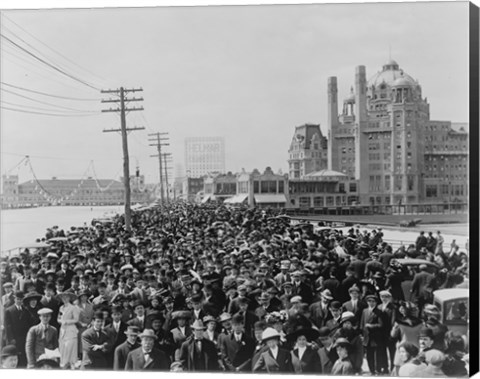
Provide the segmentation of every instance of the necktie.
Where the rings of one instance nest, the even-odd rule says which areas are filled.
[[[356,311],[356,301],[352,301],[353,305],[353,313],[357,312]]]
[[[47,327],[48,326],[44,325],[43,330],[43,339],[46,339]]]
[[[119,329],[119,325],[117,324],[115,324],[115,330],[118,335]]]

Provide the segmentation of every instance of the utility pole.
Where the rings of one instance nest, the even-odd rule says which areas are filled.
[[[158,157],[159,161],[160,186],[161,198],[162,205],[165,201],[164,197],[163,174],[162,165],[163,167],[162,158],[162,146],[169,146],[169,143],[161,142],[170,140],[168,137],[164,138],[160,137],[168,135],[168,132],[158,132],[156,133],[148,134],[148,136],[155,137],[150,139],[149,138],[149,142],[155,142],[150,144],[150,146],[156,146],[158,155],[151,155],[151,157]]]
[[[101,103],[120,103],[120,108],[102,110],[102,112],[120,112],[121,124],[121,129],[113,129],[103,130],[103,132],[121,132],[122,140],[123,156],[124,160],[123,165],[124,177],[125,199],[125,228],[129,233],[131,230],[131,197],[130,184],[129,161],[128,147],[127,132],[129,131],[142,130],[146,128],[142,127],[126,128],[126,112],[143,110],[143,107],[134,107],[126,108],[125,103],[136,101],[143,101],[143,98],[128,98],[126,97],[128,93],[140,92],[144,89],[125,89],[123,86],[118,89],[112,90],[102,90],[101,93],[108,93],[117,95],[120,99],[103,99]]]
[[[167,201],[168,203],[170,201],[169,194],[168,175],[168,169],[170,169],[173,167],[167,167],[167,158],[171,157],[171,153],[164,153],[162,154],[164,161],[165,180],[166,187],[166,191]],[[168,162],[171,163],[171,159],[169,159]]]

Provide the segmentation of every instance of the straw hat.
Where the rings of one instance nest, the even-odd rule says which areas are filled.
[[[269,327],[262,332],[262,341],[264,342],[270,339],[278,338],[282,337],[281,336],[277,330],[273,328]]]
[[[138,336],[141,338],[152,338],[156,340],[157,338],[154,331],[151,329],[146,329]]]

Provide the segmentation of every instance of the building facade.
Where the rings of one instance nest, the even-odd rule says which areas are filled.
[[[18,177],[9,177],[3,176],[3,182],[2,207],[9,208],[36,206],[63,205],[112,205],[123,204],[125,200],[124,186],[120,181],[88,178],[81,180],[60,179],[54,178],[46,180],[31,180],[18,185]],[[143,186],[132,185],[131,192],[131,199],[132,203],[144,203],[152,200],[150,192]],[[143,178],[135,178],[137,182],[143,181]],[[16,193],[16,198],[11,195]]]
[[[226,199],[236,195],[237,183],[237,176],[231,172],[226,173],[228,174],[223,174],[211,175],[204,179],[204,198],[202,202],[213,200],[222,202]]]
[[[296,127],[289,150],[289,177],[295,179],[303,177],[309,173],[319,171],[327,168],[327,139],[323,135],[320,128],[320,125],[310,124],[301,125]]]
[[[191,137],[185,139],[185,172],[187,177],[198,178],[213,172],[225,173],[225,141],[223,137]]]
[[[390,60],[367,82],[365,66],[356,67],[355,82],[350,94],[343,102],[342,113],[338,114],[338,100],[337,77],[328,78],[328,166],[330,170],[342,172],[349,178],[358,182],[359,203],[365,205],[396,205],[433,203],[446,200],[447,190],[444,183],[449,184],[448,197],[453,192],[459,201],[467,201],[466,189],[468,185],[468,136],[466,132],[454,131],[449,124],[430,120],[430,107],[427,99],[422,97],[422,89],[419,83],[401,69],[397,62]],[[445,165],[433,164],[437,159],[445,161],[446,156],[451,159],[448,170]],[[462,167],[462,172],[447,174],[453,167]]]

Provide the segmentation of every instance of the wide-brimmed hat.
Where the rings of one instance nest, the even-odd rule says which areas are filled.
[[[373,300],[377,302],[378,304],[378,299],[376,295],[370,294],[366,296],[365,299],[366,301]]]
[[[205,326],[201,320],[195,320],[191,327],[194,330],[205,330],[206,328]]]
[[[347,312],[343,312],[340,319],[340,324],[341,326],[344,322],[349,321],[351,322],[355,320],[355,318],[356,318],[354,313],[349,311],[345,311]]]
[[[361,293],[360,289],[355,283],[354,285],[350,287],[348,291],[349,293],[353,292],[357,292],[359,294]]]
[[[208,324],[210,322],[217,322],[216,318],[210,315],[208,315],[203,318],[203,322],[204,324]]]
[[[298,295],[296,296],[294,296],[290,299],[290,303],[294,304],[295,303],[301,303],[302,301],[302,297]]]
[[[72,301],[72,302],[77,299],[77,295],[75,293],[66,291],[64,292],[60,292],[58,296],[61,298],[65,297],[69,297],[70,301]]]
[[[136,326],[128,326],[126,331],[124,332],[127,336],[129,335],[133,335],[138,336],[140,332],[138,327]]]
[[[172,313],[172,319],[190,319],[192,316],[190,311],[176,311]]]
[[[23,302],[24,304],[30,302],[28,301],[35,300],[40,301],[42,297],[43,296],[36,292],[33,292],[29,293],[23,298]]]
[[[280,339],[281,335],[276,329],[269,327],[262,332],[262,341],[264,342],[270,339],[276,338]]]
[[[147,319],[151,322],[155,320],[164,320],[164,316],[163,315],[160,311],[155,310],[151,310],[153,311],[148,312],[146,316]]]
[[[145,329],[140,335],[139,333],[139,338],[150,338],[157,339],[157,337],[152,329]]]
[[[333,297],[331,291],[329,289],[325,289],[320,295],[322,295],[320,296],[326,299],[331,300],[333,299]]]
[[[287,335],[287,341],[294,343],[297,340],[299,336],[305,336],[307,340],[308,341],[312,341],[317,339],[320,335],[318,330],[312,328],[308,328],[300,327],[295,330]]]
[[[352,346],[348,339],[342,337],[335,340],[334,346],[335,348],[341,346],[350,348]]]
[[[15,345],[7,345],[2,348],[1,355],[2,358],[11,356],[15,356],[19,354]]]
[[[229,313],[225,312],[220,315],[219,322],[222,323],[224,322],[232,319],[232,317]]]
[[[50,357],[46,354],[43,354],[39,356],[35,364],[36,369],[37,368],[40,368],[44,366],[49,366],[53,368],[57,368],[59,367],[59,363],[58,360],[52,357]]]

